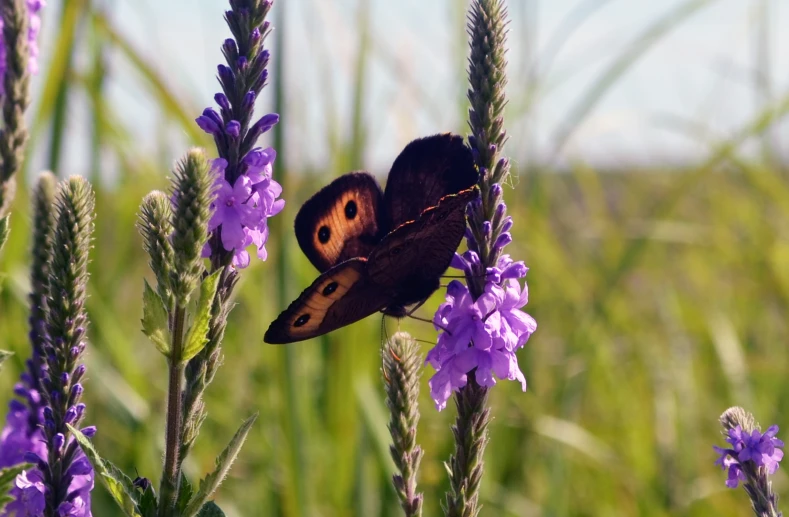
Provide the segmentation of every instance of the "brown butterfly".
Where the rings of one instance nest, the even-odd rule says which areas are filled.
[[[378,311],[400,318],[408,314],[406,307],[424,302],[440,285],[440,277],[447,268],[465,232],[465,206],[479,195],[476,185],[478,176],[471,153],[459,135],[442,134],[416,140],[408,144],[393,163],[384,193],[370,173],[359,172],[343,175],[318,192],[302,206],[295,220],[295,232],[302,251],[322,274],[271,324],[264,337],[266,343],[277,344],[295,342],[322,335],[357,321]]]

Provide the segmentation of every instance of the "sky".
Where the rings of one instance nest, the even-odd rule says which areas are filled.
[[[714,144],[734,134],[765,109],[789,93],[789,33],[778,28],[789,26],[789,0],[509,0],[511,18],[507,126],[511,138],[506,151],[519,163],[564,164],[578,162],[604,167],[692,162],[703,159]],[[273,59],[283,59],[288,104],[282,119],[294,168],[319,170],[331,161],[332,141],[349,141],[355,88],[354,77],[360,48],[369,51],[362,108],[367,148],[362,164],[372,170],[385,168],[409,139],[445,130],[464,131],[465,53],[464,18],[465,0],[277,0],[274,10],[284,10],[285,53],[272,48]],[[227,3],[223,0],[105,0],[103,4],[111,20],[197,114],[210,103],[217,88],[214,76],[221,42],[230,34],[221,17]],[[110,62],[109,95],[142,148],[155,150],[160,116],[145,87],[126,62]],[[698,3],[696,10],[671,27],[607,88],[578,126],[567,125],[586,97],[621,57],[639,46],[635,43],[670,14]],[[43,56],[51,55],[59,1],[50,0],[44,19]],[[781,153],[789,128],[785,123],[774,128],[768,142]],[[71,122],[76,133],[84,134],[87,123],[77,101]],[[72,149],[67,161],[75,170],[84,167],[84,153]],[[261,113],[273,107],[270,91],[260,102]],[[756,157],[763,145],[754,141],[746,149]],[[367,38],[358,27],[365,18],[371,27]],[[564,127],[575,127],[560,146]]]

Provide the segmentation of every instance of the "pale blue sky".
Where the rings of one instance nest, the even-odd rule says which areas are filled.
[[[602,99],[558,155],[559,161],[582,160],[597,165],[622,166],[633,163],[680,162],[702,158],[711,142],[733,133],[764,107],[765,98],[754,85],[758,63],[758,38],[767,20],[769,96],[776,98],[789,93],[789,33],[778,28],[789,26],[789,3],[785,0],[712,0],[654,45]],[[508,125],[511,135],[509,153],[521,162],[554,156],[556,132],[575,105],[607,68],[647,27],[688,0],[541,0],[509,0],[512,19]],[[365,162],[372,170],[385,170],[395,153],[411,138],[443,130],[464,128],[458,101],[465,88],[462,64],[465,50],[462,29],[464,0],[370,0],[371,54],[364,108],[369,147]],[[328,155],[328,121],[335,118],[337,132],[347,139],[355,60],[359,49],[358,17],[361,0],[277,0],[274,9],[287,9],[285,32],[288,47],[285,57],[273,49],[275,59],[285,59],[290,110],[284,119],[294,167],[321,167]],[[142,54],[153,60],[172,86],[199,110],[211,103],[216,87],[213,70],[220,59],[219,44],[229,33],[222,20],[225,0],[107,0],[111,17]],[[159,116],[141,84],[129,74],[129,67],[120,61],[112,65],[116,77],[108,88],[144,148],[153,149]],[[582,5],[594,11],[563,45],[548,66],[549,43],[565,18]],[[539,77],[536,102],[530,111],[525,110],[528,75]],[[79,152],[70,151],[69,166],[79,168],[82,163]],[[773,136],[777,142],[789,135],[785,124]],[[72,123],[80,131],[80,110],[75,110]],[[51,0],[46,13],[52,15],[60,3]],[[54,24],[54,18],[45,17],[45,31]],[[263,111],[272,106],[270,97],[264,98]],[[174,135],[174,148],[186,144]]]

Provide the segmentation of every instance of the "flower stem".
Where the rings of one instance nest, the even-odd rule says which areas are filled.
[[[165,459],[160,490],[159,517],[168,517],[174,514],[178,493],[178,487],[180,476],[180,465],[179,456],[181,436],[182,406],[182,396],[185,365],[181,359],[182,353],[185,318],[185,307],[176,307],[173,319],[173,326],[172,353],[169,363],[169,376],[168,399],[166,430],[166,442]]]

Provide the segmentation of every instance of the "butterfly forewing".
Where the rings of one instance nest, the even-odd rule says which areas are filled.
[[[425,209],[436,206],[441,198],[469,188],[476,184],[478,177],[471,152],[460,136],[445,133],[415,140],[408,144],[393,163],[386,185],[384,199],[388,214],[388,227],[395,228],[406,221],[416,220]]]
[[[367,256],[388,230],[384,228],[383,195],[377,182],[372,176],[366,173],[350,173],[342,176],[323,188],[301,207],[295,221],[295,232],[301,249],[317,269],[322,272],[348,259]]]
[[[357,321],[384,308],[388,299],[382,290],[370,282],[367,274],[366,259],[351,259],[332,268],[322,274],[271,324],[264,337],[265,342],[272,344],[281,344],[299,341],[322,335],[326,333]]]
[[[422,279],[426,282],[438,278],[448,267],[464,235],[466,226],[465,208],[478,194],[478,189],[474,187],[463,191],[457,194],[444,197],[437,206],[426,209],[415,221],[406,222],[387,235],[369,256],[367,269],[371,281],[383,287],[395,287],[409,280]]]

